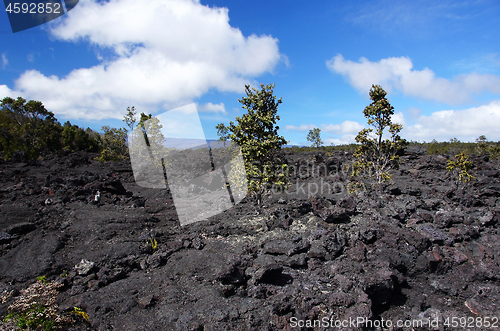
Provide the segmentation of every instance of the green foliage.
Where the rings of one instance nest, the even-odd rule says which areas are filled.
[[[153,251],[156,251],[158,247],[158,244],[156,239],[150,238],[150,240],[151,246]]]
[[[0,148],[6,157],[10,158],[15,151],[20,150],[25,151],[30,158],[36,158],[42,150],[57,150],[61,148],[61,136],[62,128],[59,122],[55,118],[53,113],[46,110],[41,102],[32,100],[28,101],[19,96],[16,100],[6,96],[1,102],[0,119]]]
[[[102,144],[102,149],[99,156],[95,159],[102,162],[123,160],[128,158],[128,151],[126,143],[126,130],[122,128],[118,129],[107,126],[103,126],[101,130],[105,132],[104,133],[101,138]]]
[[[47,278],[44,274],[43,276],[36,277],[38,278],[36,279],[44,284],[47,284],[48,283]]]
[[[262,195],[274,185],[279,189],[287,187],[289,178],[288,166],[279,155],[282,146],[287,143],[284,137],[278,135],[279,126],[275,125],[280,118],[277,114],[278,107],[282,102],[281,98],[277,100],[273,94],[274,84],[262,85],[260,90],[245,85],[246,96],[238,100],[248,112],[241,117],[236,117],[236,125],[232,120],[227,128],[223,123],[216,125],[220,140],[230,140],[240,146],[245,166],[247,184],[249,192],[256,195],[259,207],[262,201]],[[234,169],[229,175],[230,178],[241,178],[242,169]]]
[[[2,321],[5,326],[13,328],[18,328],[22,330],[42,330],[46,331],[59,330],[65,325],[69,325],[75,322],[71,317],[59,315],[57,311],[56,299],[58,294],[58,290],[64,284],[53,282],[47,282],[45,276],[38,278],[37,282],[26,289],[21,290],[19,295],[13,303],[8,306],[9,313]],[[7,299],[12,296],[12,292],[7,295],[2,296],[2,303],[6,303]]]
[[[402,139],[398,134],[402,129],[402,124],[392,123],[391,117],[394,113],[394,109],[386,98],[386,92],[378,85],[372,85],[370,92],[370,96],[372,103],[363,110],[364,116],[368,119],[367,123],[375,128],[370,128],[361,130],[355,139],[360,145],[353,156],[358,160],[353,165],[352,177],[358,177],[363,174],[363,177],[374,177],[377,183],[381,183],[390,179],[391,177],[388,171],[392,168],[398,168],[399,164],[399,158],[398,154],[407,144],[406,140]],[[383,140],[383,136],[387,128],[391,138]]]
[[[310,130],[307,137],[307,140],[313,144],[310,146],[314,147],[313,146],[317,148],[321,146],[323,143],[321,139],[320,134],[321,130],[319,128],[315,128],[311,130]]]
[[[353,144],[355,143],[351,144],[344,145],[340,145],[332,146],[334,145],[326,146],[315,147],[307,146],[301,146],[303,147],[296,146],[286,147],[282,150],[287,151],[291,153],[301,153],[314,152],[318,152],[318,150],[327,152],[331,153],[335,151],[340,152],[350,152],[354,153],[359,146],[359,144]]]
[[[129,128],[129,132],[133,131],[134,125],[136,121],[136,119],[135,117],[137,113],[134,106],[131,107],[133,108],[127,107],[127,112],[123,120]]]
[[[458,177],[459,181],[465,183],[470,181],[476,177],[469,174],[469,171],[473,165],[471,161],[468,160],[468,156],[463,152],[455,156],[456,160],[455,161],[451,160],[448,161],[447,169],[448,171],[458,173]]]
[[[97,152],[99,147],[99,141],[95,134],[90,128],[84,130],[76,125],[73,125],[68,121],[63,124],[62,139],[62,145],[64,150],[73,151],[82,151]]]
[[[72,313],[83,318],[86,321],[90,320],[89,319],[89,315],[84,311],[80,308],[78,307],[74,307],[73,311],[70,313]]]
[[[454,138],[446,142],[439,142],[434,139],[432,142],[428,143],[417,144],[424,148],[429,155],[435,155],[439,154],[452,156],[463,152],[468,155],[489,155],[490,158],[498,158],[500,155],[500,142],[496,142],[488,141],[484,135],[482,135],[476,139],[476,142],[460,142],[458,139]]]

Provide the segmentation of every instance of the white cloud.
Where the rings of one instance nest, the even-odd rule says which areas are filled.
[[[406,126],[406,122],[404,116],[405,115],[401,112],[399,112],[392,115],[391,118],[392,123],[397,123],[403,125],[403,127]]]
[[[24,72],[16,82],[16,89],[29,98],[43,101],[47,108],[57,114],[73,118],[101,119],[110,118],[122,118],[123,109],[134,104],[141,112],[141,107],[154,110],[149,112],[156,113],[160,104],[166,110],[188,103],[212,89],[242,93],[246,84],[252,83],[252,79],[266,72],[271,72],[282,59],[286,59],[278,50],[277,39],[265,35],[244,37],[240,30],[230,26],[227,8],[212,8],[202,5],[196,0],[117,0],[106,2],[96,2],[92,0],[81,0],[78,5],[58,23],[50,24],[50,32],[58,39],[74,42],[82,40],[98,46],[103,52],[97,52],[102,63],[93,67],[73,69],[66,77],[46,76],[35,70]],[[111,49],[113,56],[106,59],[101,54],[108,54]]]
[[[16,99],[21,95],[17,95],[17,93],[12,90],[5,85],[0,85],[0,100],[4,98],[5,97],[10,97]]]
[[[303,124],[299,126],[298,127],[293,125],[285,125],[284,129],[286,130],[299,131],[306,131],[311,130],[315,128],[317,128],[318,127],[312,124]]]
[[[6,53],[2,53],[1,57],[2,61],[2,69],[6,69],[5,68],[8,64],[9,61],[8,60]]]
[[[415,124],[407,127],[403,128],[402,135],[408,139],[415,140],[431,141],[433,139],[440,141],[446,141],[455,137],[462,141],[475,141],[476,138],[483,134],[489,139],[497,141],[500,140],[500,100],[496,100],[488,104],[462,110],[444,110],[435,112],[428,116],[423,116],[419,117]]]
[[[488,92],[500,94],[500,77],[492,75],[474,73],[458,75],[452,80],[436,77],[434,72],[428,68],[421,70],[414,70],[412,62],[408,57],[393,57],[382,59],[378,62],[373,62],[363,57],[357,63],[346,59],[339,53],[325,64],[332,72],[340,74],[347,78],[350,84],[362,93],[367,94],[372,84],[378,84],[388,91],[396,89],[409,96],[451,104],[460,104],[471,100],[473,94]]]
[[[340,124],[336,124],[322,125],[322,126],[321,130],[327,132],[331,132],[335,134],[350,134],[355,133],[357,134],[362,128],[363,130],[363,125],[359,124],[358,122],[346,120]]]
[[[208,102],[208,103],[201,105],[197,105],[198,110],[202,112],[211,112],[218,113],[227,114],[227,112],[223,103],[215,104]]]
[[[335,145],[345,145],[353,143],[355,143],[355,139],[356,135],[352,134],[345,134],[347,135],[343,135],[339,138],[330,138],[324,139],[324,145],[328,146],[332,144]]]

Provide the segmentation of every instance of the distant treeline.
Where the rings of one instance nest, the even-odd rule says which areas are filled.
[[[420,150],[425,152],[430,155],[434,154],[455,155],[464,152],[469,155],[483,155],[487,154],[494,158],[498,158],[500,155],[500,141],[496,142],[488,141],[484,135],[482,135],[476,139],[476,142],[462,142],[455,138],[454,138],[447,142],[438,142],[434,140],[428,143],[422,143],[411,141],[406,148],[408,150]],[[354,143],[344,145],[330,146],[310,147],[306,146],[302,147],[295,146],[286,148],[284,149],[295,153],[313,152],[318,150],[328,152],[338,151],[353,152],[360,146]]]
[[[68,121],[62,125],[58,122],[53,113],[47,110],[40,101],[27,101],[21,97],[15,99],[7,97],[1,100],[0,119],[0,152],[3,158],[8,159],[17,151],[24,151],[30,159],[34,159],[47,152],[84,151],[98,153],[97,159],[101,161],[116,160],[127,158],[128,154],[126,143],[126,129],[115,129],[106,126],[102,128],[103,133],[96,132],[89,128],[84,129],[72,124]]]
[[[0,103],[0,156],[8,160],[16,151],[24,151],[30,159],[34,159],[48,152],[60,152],[83,151],[98,153],[96,159],[100,161],[121,160],[129,157],[126,141],[127,128],[112,128],[108,126],[103,126],[100,133],[89,128],[84,129],[72,124],[68,121],[61,125],[52,112],[46,110],[41,102],[32,100],[27,101],[21,97],[15,99],[6,96]],[[474,143],[462,142],[455,138],[447,142],[438,142],[434,140],[429,143],[410,142],[407,149],[417,149],[425,151],[429,154],[436,154],[455,155],[461,152],[471,155],[489,154],[493,158],[498,158],[500,154],[500,142],[491,142],[482,134]],[[294,153],[312,152],[320,150],[327,152],[339,151],[354,152],[359,145],[354,143],[346,145],[311,147],[300,147],[296,146],[283,148]],[[135,122],[133,118],[136,113],[134,107],[129,108],[124,120],[131,130]],[[140,124],[151,118],[151,115],[141,114]]]

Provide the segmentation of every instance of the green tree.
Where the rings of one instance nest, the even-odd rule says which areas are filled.
[[[319,128],[315,128],[311,130],[310,130],[307,137],[307,140],[312,143],[311,147],[316,147],[316,148],[320,147],[323,143],[321,139],[320,134],[321,130]]]
[[[216,126],[219,136],[219,140],[229,140],[235,143],[240,147],[244,162],[248,188],[249,192],[256,195],[258,207],[262,206],[262,195],[274,185],[279,189],[288,186],[288,166],[284,159],[280,157],[279,152],[287,142],[284,137],[278,135],[279,126],[275,125],[280,118],[277,114],[278,107],[282,102],[281,98],[277,99],[273,94],[274,84],[262,85],[260,90],[245,85],[246,96],[238,100],[247,112],[240,117],[236,117],[236,125],[232,120],[227,127],[222,123]],[[240,177],[238,173],[232,174],[228,176]],[[243,169],[235,169],[236,173]]]
[[[53,113],[45,109],[41,102],[32,100],[28,101],[19,96],[16,100],[6,96],[1,102],[0,131],[2,149],[6,157],[10,157],[15,150],[24,150],[30,158],[34,158],[38,156],[42,150],[56,150],[61,148],[60,144],[62,128],[55,118]]]
[[[127,112],[123,120],[129,128],[129,132],[133,131],[136,120],[135,115],[136,117],[137,112],[134,106],[130,107],[127,107]]]
[[[62,133],[62,149],[70,151],[75,151],[79,150],[82,151],[97,152],[98,150],[99,141],[95,139],[95,133],[88,127],[86,131],[76,125],[73,125],[68,121],[64,123]]]
[[[64,150],[67,150],[74,151],[75,149],[74,143],[76,134],[76,128],[68,121],[66,121],[63,126],[62,137],[62,145]]]
[[[394,113],[394,109],[386,98],[386,92],[378,85],[372,85],[370,92],[371,104],[365,108],[363,112],[368,124],[374,128],[365,129],[361,130],[355,139],[360,145],[354,154],[356,160],[353,165],[353,176],[359,176],[362,172],[367,171],[374,177],[377,183],[385,182],[391,178],[388,171],[392,168],[398,168],[399,164],[399,158],[398,154],[408,143],[398,135],[403,128],[401,124],[393,123],[391,117]],[[383,136],[386,129],[387,129],[391,138],[383,140]]]

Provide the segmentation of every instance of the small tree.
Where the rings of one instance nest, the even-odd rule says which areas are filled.
[[[137,113],[134,106],[130,107],[127,107],[127,112],[123,120],[129,128],[129,132],[133,131],[134,125],[136,121],[136,119],[135,117]]]
[[[311,147],[316,147],[316,148],[320,147],[323,143],[321,139],[320,134],[321,130],[319,128],[315,128],[311,130],[310,130],[307,137],[307,140],[312,143]]]
[[[275,125],[280,118],[277,114],[277,108],[282,102],[281,98],[277,100],[273,94],[274,84],[262,85],[260,90],[245,85],[246,96],[238,100],[248,112],[241,117],[236,117],[236,125],[232,120],[227,128],[222,122],[216,126],[221,141],[230,140],[240,146],[245,166],[248,188],[250,192],[256,195],[259,208],[260,208],[263,194],[274,185],[278,188],[285,188],[288,183],[288,166],[279,155],[282,146],[287,143],[284,137],[278,135],[279,126]],[[243,169],[234,169],[238,172]],[[234,174],[237,179],[239,174]]]
[[[392,123],[391,117],[394,113],[394,109],[386,98],[386,92],[378,85],[372,85],[370,92],[370,96],[372,103],[363,110],[364,116],[368,119],[367,123],[375,128],[370,128],[361,130],[355,139],[357,143],[361,144],[353,155],[357,160],[353,165],[353,171],[352,176],[359,176],[361,172],[368,171],[375,179],[377,183],[385,182],[391,178],[388,172],[391,168],[399,168],[399,159],[398,152],[409,143],[398,135],[402,128],[402,124]],[[387,128],[391,138],[383,140],[383,136]]]

